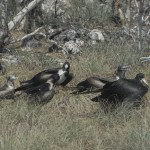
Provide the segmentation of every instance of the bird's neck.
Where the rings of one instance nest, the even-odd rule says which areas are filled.
[[[117,76],[120,78],[124,78],[125,76],[125,71],[120,71],[122,72],[118,72]]]
[[[9,80],[8,79],[7,84],[10,89],[13,89],[14,87],[14,82]]]
[[[66,73],[67,71],[62,69],[58,71],[59,76],[60,76]]]

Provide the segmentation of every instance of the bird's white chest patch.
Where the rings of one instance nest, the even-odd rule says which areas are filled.
[[[120,79],[117,75],[116,78],[116,80],[119,80]]]
[[[65,75],[66,71],[63,71],[62,69],[58,71],[58,73],[60,77],[60,78],[57,82],[57,84],[59,84],[63,83],[66,79]]]
[[[9,84],[8,83],[8,88],[9,90],[13,90],[14,89],[14,85],[12,84],[13,85]]]
[[[60,69],[58,72],[59,76],[63,75],[65,72],[64,70]]]

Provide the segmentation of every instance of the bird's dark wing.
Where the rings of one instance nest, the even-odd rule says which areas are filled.
[[[66,80],[60,85],[65,86],[73,79],[74,75],[71,73],[70,72],[67,76]]]
[[[110,82],[105,85],[104,86],[102,90],[101,91],[101,95],[99,95],[91,99],[92,101],[97,102],[104,101],[109,100],[107,101],[112,101],[116,99],[118,99],[119,96],[119,99],[121,94],[122,97],[125,95],[120,92],[121,91],[120,89],[122,84],[120,82],[116,81],[114,82]]]
[[[82,81],[76,85],[78,86],[76,87],[82,87],[86,89],[88,89],[92,87],[98,87],[98,88],[102,86],[101,84],[102,84],[98,77],[90,77],[86,79],[87,80]]]
[[[93,92],[97,92],[101,90],[105,84],[99,80],[99,77],[93,76],[86,79],[87,80],[81,81],[81,82],[77,84],[76,89],[78,89],[71,94],[76,94],[83,93],[83,91],[85,95],[87,93],[91,92],[89,93]]]
[[[24,81],[19,82],[22,84],[26,84],[36,82],[40,82],[38,81],[42,82],[46,82],[52,75],[57,73],[59,69],[62,69],[60,68],[53,68],[55,69],[50,69],[42,71],[35,75],[32,79]]]
[[[107,86],[109,86],[114,82],[118,80],[114,77],[115,78],[111,77],[113,78],[105,78],[95,77],[91,77],[87,79],[87,80],[90,85],[91,88],[91,86],[96,88],[103,89],[103,88],[107,83]]]
[[[138,94],[140,93],[135,93],[131,95],[130,95],[124,99],[123,100],[123,104],[124,106],[133,107],[138,107],[143,103],[144,105],[143,101],[144,102],[142,99],[142,97]]]
[[[80,82],[75,86],[79,87],[83,87],[84,85],[84,87],[88,86],[87,83],[88,85],[87,81],[88,83],[87,79],[85,80],[84,80]]]
[[[107,82],[107,81],[100,80],[102,79],[98,77],[91,77],[87,79],[88,83],[93,87],[102,89],[103,87]]]
[[[22,85],[14,90],[15,92],[19,91],[23,91],[33,87],[36,85],[33,83],[30,84],[28,84]]]
[[[48,91],[50,90],[46,91],[44,91],[42,90],[35,93],[30,93],[32,94],[28,93],[28,101],[29,103],[44,104],[48,103],[54,96],[55,92],[55,91],[53,88],[52,90]]]
[[[47,83],[45,83],[38,86],[35,86],[34,88],[34,86],[25,90],[24,92],[28,94],[32,94],[42,91],[48,91],[49,89],[49,84]]]
[[[61,69],[63,68],[58,67],[60,68],[56,68],[44,70],[39,73],[43,73],[41,72],[45,73],[43,72],[48,73],[52,73],[56,72]]]
[[[45,70],[35,75],[32,79],[33,81],[42,80],[43,78],[43,80],[48,77],[49,79],[49,75],[50,76],[57,73],[60,68],[54,68],[56,69],[51,69]]]
[[[107,83],[113,82],[117,81],[117,78],[115,77],[109,77],[107,78],[99,78],[100,81],[106,84]]]

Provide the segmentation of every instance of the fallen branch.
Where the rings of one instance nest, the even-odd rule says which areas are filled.
[[[57,29],[59,30],[53,32],[53,33],[50,34],[49,38],[50,40],[53,39],[53,38],[61,33],[67,29],[65,28],[61,29]]]
[[[38,32],[43,29],[45,28],[43,27],[41,27],[35,30],[35,31],[31,33],[26,35],[20,39],[19,39],[15,41],[10,42],[9,44],[12,44],[22,41],[28,37],[29,37],[36,34]],[[46,35],[41,33],[40,34],[46,37]]]

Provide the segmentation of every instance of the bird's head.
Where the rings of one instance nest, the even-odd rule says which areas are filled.
[[[130,70],[131,66],[132,65],[124,66],[120,65],[120,67],[119,65],[116,71],[116,75],[120,77],[125,77],[125,72],[129,70]]]
[[[12,81],[17,79],[17,77],[13,75],[11,75],[7,77],[7,80]]]
[[[149,85],[145,78],[145,75],[142,73],[138,73],[135,78],[136,80],[140,81],[140,82],[148,87]]]
[[[70,63],[68,62],[66,62],[64,63],[62,68],[64,69],[62,70],[69,71],[70,67]]]

